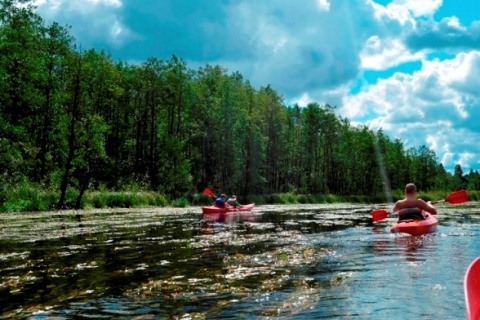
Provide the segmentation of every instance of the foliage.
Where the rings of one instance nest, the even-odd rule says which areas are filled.
[[[87,192],[84,198],[83,208],[113,208],[118,207],[122,208],[149,207],[151,206],[162,207],[169,205],[169,202],[167,198],[155,192],[133,192],[123,191],[125,192],[107,191],[105,190],[100,192],[96,191],[92,192]]]
[[[48,26],[25,0],[0,0],[0,146],[0,198],[3,211],[118,206],[166,205],[171,198],[174,205],[201,204],[212,200],[194,196],[206,186],[248,199],[258,198],[263,203],[294,203],[335,202],[341,199],[363,202],[373,199],[388,201],[398,197],[407,182],[415,182],[422,193],[437,190],[445,193],[462,188],[480,190],[480,176],[477,170],[464,173],[459,163],[453,174],[447,173],[433,151],[425,146],[407,149],[400,139],[392,140],[380,130],[376,132],[365,126],[356,126],[336,115],[334,106],[311,103],[305,107],[285,105],[281,95],[269,86],[256,89],[237,72],[229,73],[224,67],[207,65],[192,71],[182,59],[175,56],[166,61],[153,57],[138,65],[115,62],[107,52],[77,49],[67,28],[54,23]]]
[[[175,199],[172,203],[172,205],[175,207],[183,208],[188,206],[189,204],[187,199],[182,197],[183,198]]]
[[[0,211],[6,212],[25,211],[45,211],[54,209],[54,204],[57,197],[57,192],[54,190],[43,189],[42,186],[25,181],[18,184],[13,188],[3,191],[2,202],[0,207]]]

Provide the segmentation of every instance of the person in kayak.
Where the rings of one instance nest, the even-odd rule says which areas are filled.
[[[427,212],[431,214],[437,214],[436,208],[432,205],[430,201],[427,202],[421,199],[417,199],[417,191],[416,187],[414,183],[408,183],[405,188],[405,198],[396,202],[392,211],[398,214],[399,220],[412,219],[414,218],[419,219],[425,219],[423,212]]]
[[[215,206],[221,208],[227,208],[228,206],[228,205],[226,201],[226,196],[225,194],[221,194],[221,196],[217,198],[216,199],[213,204]]]
[[[240,206],[240,204],[237,200],[236,195],[232,195],[227,201],[227,204],[230,205],[230,206],[235,208]]]

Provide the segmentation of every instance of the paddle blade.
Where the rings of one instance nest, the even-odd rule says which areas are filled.
[[[389,214],[387,210],[383,209],[379,209],[377,210],[373,210],[371,214],[372,216],[372,222],[375,222],[380,221],[388,217]]]
[[[214,196],[213,190],[212,192],[210,189],[206,188],[203,190],[203,194],[207,196]]]
[[[453,204],[457,204],[464,203],[468,201],[468,196],[466,190],[461,190],[452,193],[448,195],[445,201],[450,203]]]

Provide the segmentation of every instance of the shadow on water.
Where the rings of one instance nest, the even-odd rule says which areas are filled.
[[[281,317],[304,319],[316,318],[403,319],[426,317],[441,318],[446,314],[462,316],[461,283],[458,276],[478,252],[478,207],[473,204],[469,207],[446,209],[445,218],[435,234],[417,237],[389,234],[391,219],[373,226],[369,220],[372,207],[359,205],[260,206],[252,212],[202,216],[200,208],[118,210],[0,215],[0,293],[1,319],[91,318],[142,319],[174,318],[207,319]],[[429,294],[428,303],[413,303],[409,308],[395,297],[409,299],[419,294]]]

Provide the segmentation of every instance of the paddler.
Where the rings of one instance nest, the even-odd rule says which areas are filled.
[[[213,204],[215,206],[221,208],[227,208],[228,206],[227,202],[226,201],[226,196],[225,194],[221,194],[220,197],[216,198],[216,199]]]
[[[405,188],[405,198],[396,202],[393,209],[393,212],[397,213],[399,217],[399,220],[411,219],[415,218],[420,219],[425,219],[424,212],[427,212],[431,214],[437,214],[437,211],[430,201],[427,202],[421,199],[417,199],[417,191],[416,187],[414,183],[408,183]]]
[[[237,200],[236,195],[232,195],[227,201],[227,204],[230,205],[230,206],[235,208],[240,206],[240,204]]]

